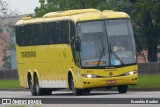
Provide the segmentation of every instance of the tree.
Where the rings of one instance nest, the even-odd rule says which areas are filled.
[[[92,8],[97,8],[97,6],[101,4],[101,3],[105,1],[106,0],[47,0],[47,3],[45,3],[45,0],[39,0],[40,4],[41,4],[40,7],[36,7],[35,11],[36,13],[36,17],[41,17],[45,14],[49,12],[60,11],[75,9],[79,9]]]
[[[160,35],[160,1],[158,0],[136,0],[133,2],[133,0],[129,0],[133,3],[133,11],[132,13],[135,19],[135,26],[139,31],[139,36],[144,37],[146,39],[146,43],[148,51],[148,61],[151,62],[157,62],[157,46],[159,45]]]
[[[97,6],[98,9],[103,10],[111,10],[122,11],[128,13],[130,13],[132,10],[131,6],[132,4],[127,0],[105,0],[105,3],[104,1],[102,2],[101,3],[101,4]]]
[[[8,4],[5,2],[1,0],[0,1],[0,19],[1,17],[0,22],[4,20],[4,19],[7,15],[7,8],[6,8]]]
[[[11,31],[7,31],[6,28],[6,27],[10,27],[10,23],[5,24],[2,22],[6,19],[17,15],[17,12],[13,11],[12,11],[8,8],[8,4],[3,0],[0,0],[0,55],[3,59],[4,63],[3,67],[5,68],[7,68],[5,67],[10,68],[10,57],[8,53],[9,53],[8,49],[12,47],[10,46],[9,48],[9,40],[10,36],[9,38],[9,33],[3,33],[3,29],[5,28],[5,32],[9,32]]]
[[[7,18],[12,16],[16,16],[17,14],[17,12],[13,11],[11,11],[8,7],[8,6],[7,2],[6,2],[2,0],[0,0],[0,23]]]
[[[0,0],[0,32],[3,32],[3,25],[1,23],[6,19],[10,17],[18,16],[16,15],[19,14],[15,11],[10,10],[8,7],[8,6],[7,2],[5,2],[2,0]]]

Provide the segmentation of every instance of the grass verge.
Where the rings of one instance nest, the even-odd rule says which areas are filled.
[[[11,80],[0,80],[0,89],[20,89],[20,87],[18,79],[15,79]]]
[[[140,75],[138,78],[138,85],[132,86],[129,87],[131,88],[135,88],[138,89],[136,88],[141,89],[148,89],[146,88],[152,89],[156,89],[156,88],[160,89],[160,74],[149,74],[145,75]]]

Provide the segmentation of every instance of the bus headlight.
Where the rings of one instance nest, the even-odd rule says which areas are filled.
[[[99,76],[92,74],[83,74],[81,75],[85,78],[97,78]]]
[[[137,71],[132,71],[125,73],[125,75],[132,75],[137,73]]]

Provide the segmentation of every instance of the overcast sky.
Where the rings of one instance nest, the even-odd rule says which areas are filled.
[[[40,6],[39,1],[40,0],[2,0],[8,3],[9,4],[9,8],[12,10],[14,10],[18,12],[20,14],[27,14],[34,13],[34,10],[35,8]]]

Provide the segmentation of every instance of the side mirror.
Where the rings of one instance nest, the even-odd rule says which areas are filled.
[[[81,43],[81,39],[79,37],[75,37],[74,42],[76,51],[80,51]]]

